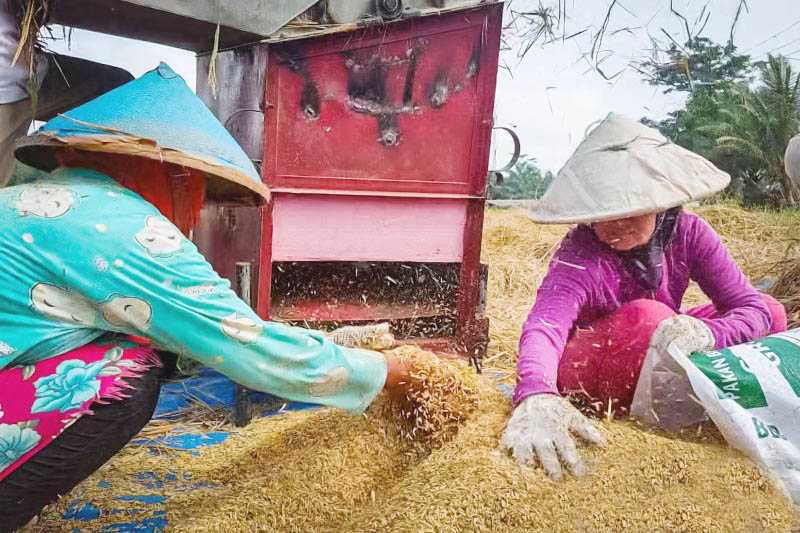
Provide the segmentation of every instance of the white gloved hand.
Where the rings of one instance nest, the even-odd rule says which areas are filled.
[[[677,315],[661,322],[652,335],[646,357],[644,361],[630,411],[632,415],[647,423],[672,431],[699,423],[706,419],[705,408],[693,399],[693,390],[685,371],[668,351],[676,349],[686,357],[695,352],[713,349],[715,342],[713,334],[706,324],[700,320],[687,315]]]
[[[599,430],[565,398],[550,394],[539,394],[527,398],[516,407],[508,423],[501,440],[501,445],[511,450],[514,457],[521,466],[531,464],[536,457],[548,475],[556,481],[563,477],[559,456],[575,476],[584,475],[586,468],[578,454],[577,448],[571,432],[575,433],[587,441],[594,444],[604,446],[606,441]]]
[[[689,356],[692,352],[710,350],[715,346],[715,340],[713,334],[707,325],[702,321],[688,315],[676,315],[661,322],[656,329],[650,339],[650,350],[654,349],[666,353],[671,344]]]
[[[338,345],[351,348],[360,348],[374,350],[385,350],[391,348],[396,344],[394,335],[390,331],[390,327],[389,323],[380,323],[380,324],[357,326],[345,326],[326,333],[326,336],[333,342]]]

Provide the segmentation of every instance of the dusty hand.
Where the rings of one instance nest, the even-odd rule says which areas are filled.
[[[687,315],[677,315],[661,322],[653,333],[650,342],[650,349],[655,349],[665,354],[670,345],[674,345],[687,355],[697,351],[705,351],[713,348],[715,343],[713,334],[706,324],[700,320]]]
[[[390,327],[388,323],[381,323],[362,326],[345,326],[325,334],[333,342],[341,346],[374,350],[385,350],[390,348],[395,345],[395,340],[394,336],[390,331]]]
[[[559,456],[574,475],[579,476],[585,474],[585,466],[578,454],[572,431],[587,441],[597,445],[605,445],[605,441],[599,430],[566,399],[556,395],[546,394],[538,394],[527,398],[515,408],[501,440],[502,446],[511,450],[514,457],[521,465],[531,464],[536,457],[548,475],[555,480],[561,479],[563,475]]]

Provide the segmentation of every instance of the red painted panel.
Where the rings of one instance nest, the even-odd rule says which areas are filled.
[[[269,186],[278,187],[468,194],[484,194],[500,25],[500,5],[492,5],[468,11],[415,19],[377,28],[272,47],[268,75],[264,177]]]
[[[261,299],[255,280],[259,279],[259,274],[262,270],[260,266],[265,264],[261,255],[264,248],[263,243],[269,243],[269,237],[262,234],[263,208],[221,205],[208,203],[202,210],[199,223],[194,232],[193,239],[199,250],[208,260],[219,274],[235,284],[235,262],[249,262],[252,266],[252,278],[251,294],[255,295],[252,302],[254,307],[268,304],[269,299]]]

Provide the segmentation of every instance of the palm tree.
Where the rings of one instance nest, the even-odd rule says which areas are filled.
[[[765,169],[768,175],[779,182],[785,202],[792,204],[800,203],[800,190],[786,174],[783,158],[789,141],[800,129],[800,75],[796,74],[785,57],[769,55],[767,61],[760,65],[763,86],[753,91],[742,85],[738,91],[740,99],[738,104],[722,112],[725,119],[724,123],[708,126],[707,131],[716,133],[719,149],[725,153],[751,160],[755,166]]]

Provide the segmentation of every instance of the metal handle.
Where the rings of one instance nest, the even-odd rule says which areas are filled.
[[[507,132],[511,137],[514,143],[514,152],[511,160],[505,166],[500,169],[495,169],[489,171],[492,173],[501,173],[509,171],[515,166],[519,159],[521,152],[521,143],[515,131],[507,127],[499,126],[495,126],[492,130],[501,130]]]
[[[251,293],[251,278],[252,266],[250,262],[237,262],[235,265],[235,270],[237,290],[239,296],[248,306],[252,306]]]
[[[263,112],[261,109],[257,109],[243,108],[244,109],[239,109],[230,114],[224,122],[224,128],[229,129],[230,122],[239,115],[246,112],[251,112],[263,114]]]
[[[231,122],[240,115],[244,113],[249,112],[258,113],[263,115],[264,111],[260,109],[243,108],[235,111],[229,115],[223,124],[226,129],[232,134],[234,133],[230,129]],[[258,159],[251,159],[251,160],[256,167],[260,176],[261,170],[262,160]],[[271,107],[271,105],[267,103],[266,107]]]

